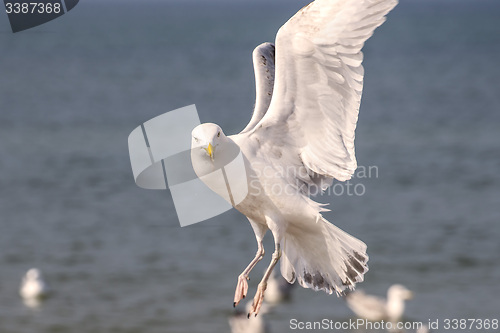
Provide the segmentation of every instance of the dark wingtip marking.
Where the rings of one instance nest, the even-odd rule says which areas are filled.
[[[316,272],[313,276],[309,273],[304,271],[304,273],[303,278],[305,283],[311,286],[315,289],[320,290],[330,291],[332,290],[332,286],[326,281],[323,275],[319,272]]]
[[[325,280],[323,276],[319,273],[318,273],[314,275],[313,284],[316,288],[321,289],[326,288],[328,285]]]
[[[361,274],[365,271],[365,269],[360,263],[360,262],[350,255],[348,255],[349,263],[353,268]]]
[[[304,281],[309,284],[313,283],[312,282],[312,278],[311,274],[310,274],[306,272],[304,272]]]
[[[267,65],[267,60],[265,56],[263,55],[261,55],[262,59],[262,61],[263,65]]]
[[[348,280],[344,281],[342,281],[342,285],[345,286],[350,286],[353,284]]]
[[[353,254],[354,256],[359,262],[366,263],[367,259],[366,256],[364,256],[355,251],[353,251]]]
[[[347,266],[346,274],[348,278],[352,281],[356,281],[356,279],[358,276],[358,272],[357,272],[351,268],[353,267]],[[349,285],[351,284],[350,282]]]

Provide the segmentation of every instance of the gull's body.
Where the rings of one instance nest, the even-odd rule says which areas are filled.
[[[403,315],[405,307],[405,300],[408,300],[412,298],[412,294],[410,290],[401,285],[397,284],[391,286],[388,290],[386,299],[375,296],[365,294],[363,291],[359,290],[349,293],[346,297],[347,304],[357,316],[372,321],[376,321],[387,320],[393,322],[399,321]]]
[[[46,283],[45,284],[41,271],[35,268],[31,268],[33,269],[28,270],[24,277],[23,277],[19,291],[21,296],[24,300],[25,304],[31,307],[36,307],[40,304],[40,300],[47,296],[48,290]]]
[[[295,286],[295,284],[291,284],[285,279],[280,275],[279,276],[274,269],[273,272],[269,278],[265,295],[266,295],[266,300],[269,304],[274,305],[286,301],[290,299],[292,290]]]
[[[247,313],[242,312],[238,310],[228,319],[231,330],[231,333],[269,333],[270,331],[268,322],[265,320],[264,316],[252,317],[247,317],[247,314],[251,310],[252,305],[250,301],[246,306]],[[261,309],[261,314],[267,313],[268,307],[264,303]]]
[[[333,180],[344,181],[350,179],[357,166],[354,151],[354,137],[363,84],[362,47],[375,28],[384,22],[386,14],[397,4],[397,0],[316,0],[293,16],[278,32],[275,45],[268,43],[260,44],[253,53],[257,93],[254,113],[247,127],[237,135],[226,136],[220,127],[214,124],[202,124],[193,130],[191,158],[195,172],[206,185],[223,197],[248,218],[255,233],[258,245],[256,256],[239,277],[234,300],[235,306],[246,295],[248,274],[264,254],[262,240],[267,230],[271,230],[275,241],[275,250],[270,264],[258,288],[250,313],[257,313],[261,305],[269,276],[280,258],[282,276],[292,284],[295,280],[303,287],[338,294],[362,281],[367,269],[366,245],[322,218],[323,206],[309,198],[330,186]],[[226,185],[212,176],[231,161],[239,152],[244,160],[246,176],[238,179],[238,184],[231,183],[232,193],[228,196]],[[248,189],[239,201],[233,199],[244,189]]]

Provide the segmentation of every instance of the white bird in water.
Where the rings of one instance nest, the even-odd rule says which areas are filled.
[[[253,116],[244,131],[227,137],[218,125],[210,123],[200,125],[193,130],[191,157],[194,170],[199,178],[210,188],[229,202],[249,219],[257,240],[257,252],[254,258],[238,277],[234,300],[234,307],[247,295],[249,273],[264,256],[263,238],[267,230],[271,230],[274,238],[275,248],[271,261],[257,289],[250,312],[257,314],[263,301],[268,279],[281,257],[281,273],[289,283],[296,281],[303,287],[340,295],[347,289],[354,289],[356,283],[363,281],[363,276],[368,270],[365,244],[327,221],[321,213],[328,210],[310,198],[328,188],[335,179],[342,181],[349,180],[357,167],[354,149],[354,138],[363,85],[362,48],[364,43],[385,20],[385,15],[396,6],[398,0],[317,0],[302,9],[280,28],[276,37],[276,45],[264,42],[254,50],[253,57],[256,80],[256,101]],[[241,153],[247,179],[237,178],[238,184],[228,192],[225,166]],[[220,181],[221,169],[226,178]],[[235,198],[243,194],[241,200]]]
[[[275,273],[276,272],[274,269],[268,281],[267,288],[265,294],[265,298],[268,303],[272,305],[275,305],[288,300],[291,298],[291,294],[292,290],[295,286],[295,284],[291,284],[285,279],[282,276]]]
[[[251,311],[252,304],[250,301],[246,306],[247,313],[242,312],[237,310],[229,319],[229,324],[231,329],[231,333],[267,333],[270,331],[268,322],[266,321],[264,316],[252,317],[248,316],[248,312]],[[261,309],[261,314],[267,313],[268,309],[267,305],[268,304],[264,303]]]
[[[347,294],[346,298],[347,304],[352,311],[359,317],[373,321],[388,320],[392,322],[397,322],[402,318],[405,308],[405,300],[409,300],[413,297],[413,293],[403,286],[399,284],[395,284],[390,287],[387,292],[387,299],[365,294],[362,290],[358,290]]]
[[[33,307],[37,307],[42,299],[48,295],[48,289],[46,283],[44,282],[42,274],[40,270],[35,268],[31,268],[33,269],[28,270],[22,280],[20,288],[20,294],[24,301],[27,306]]]

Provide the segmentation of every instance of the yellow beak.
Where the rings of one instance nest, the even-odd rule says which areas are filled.
[[[205,149],[207,153],[210,157],[213,162],[214,156],[214,149],[210,142],[207,147],[208,148],[202,148]]]

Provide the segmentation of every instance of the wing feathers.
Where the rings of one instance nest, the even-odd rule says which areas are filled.
[[[361,50],[365,42],[373,33],[374,29],[385,21],[385,15],[397,4],[397,0],[316,0],[293,16],[278,32],[276,39],[276,80],[269,110],[260,122],[262,128],[267,128],[266,135],[259,131],[259,125],[254,127],[253,134],[260,136],[259,140],[263,141],[272,129],[278,132],[273,137],[289,137],[284,141],[291,142],[297,151],[298,163],[302,163],[310,170],[323,176],[344,180],[350,179],[357,166],[354,148],[355,131],[363,86],[363,54]],[[295,132],[289,131],[290,127],[297,128]],[[275,126],[284,123],[288,126]]]
[[[252,56],[254,66],[256,89],[256,103],[254,109],[253,115],[249,123],[241,133],[247,132],[254,128],[257,123],[261,120],[267,111],[270,104],[273,92],[275,73],[275,48],[274,44],[268,43],[262,43],[254,49]]]
[[[357,239],[321,218],[321,220],[313,224],[306,234],[302,233],[298,235],[293,232],[287,233],[285,237],[280,269],[284,277],[292,284],[296,279],[301,286],[318,290],[323,290],[328,293],[342,293],[347,289],[353,289],[356,283],[363,281],[363,276],[368,270],[367,262],[369,258],[366,254],[366,245]]]

